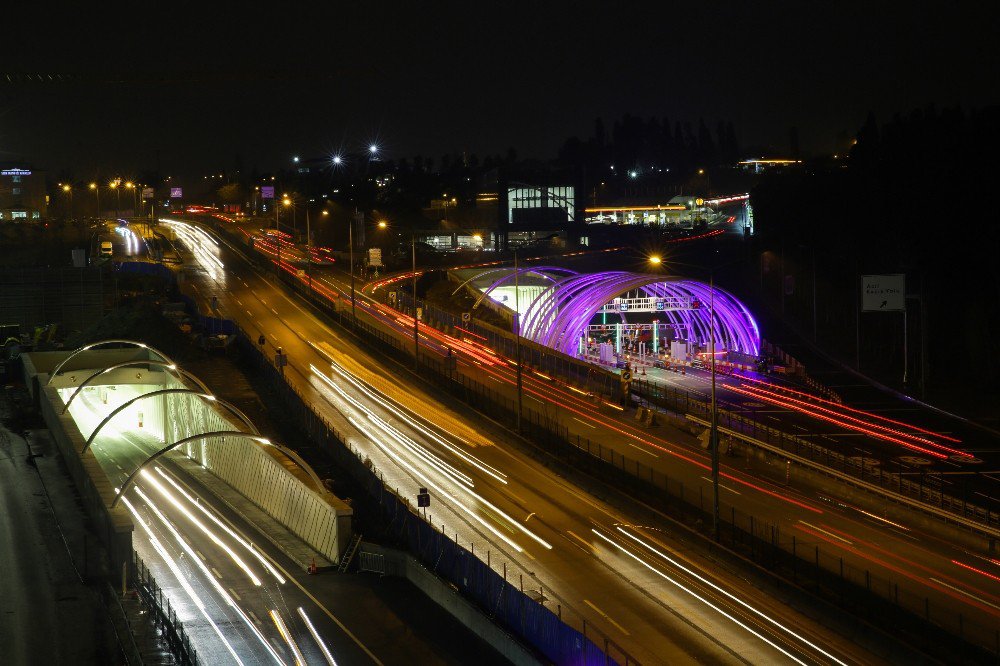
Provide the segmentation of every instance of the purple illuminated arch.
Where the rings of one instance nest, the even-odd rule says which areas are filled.
[[[688,279],[622,272],[602,272],[593,274],[570,275],[555,282],[531,302],[524,315],[522,332],[526,338],[572,355],[576,354],[581,334],[604,305],[629,292],[656,298],[671,297],[700,303],[700,307],[682,310],[669,310],[657,314],[661,319],[686,331],[685,338],[701,345],[707,344],[713,331],[718,348],[756,356],[760,350],[760,334],[757,324],[746,307],[731,294],[717,287],[712,290],[708,284]],[[709,306],[714,294],[714,319]]]

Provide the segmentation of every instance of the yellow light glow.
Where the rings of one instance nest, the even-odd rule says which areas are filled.
[[[649,262],[652,264],[660,264],[662,261],[661,257],[657,255],[653,255],[649,257]]]
[[[383,221],[379,221],[377,226],[381,229],[385,229],[387,226],[387,222]]]

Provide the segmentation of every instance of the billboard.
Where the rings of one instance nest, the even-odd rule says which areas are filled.
[[[275,199],[275,186],[261,186],[261,195],[263,199]]]
[[[182,187],[170,187],[170,198],[182,198],[183,196]]]
[[[146,200],[154,198],[154,188],[143,188],[142,193],[142,199]]]
[[[905,311],[905,274],[890,274],[888,275],[862,275],[862,311],[866,312],[879,311]]]

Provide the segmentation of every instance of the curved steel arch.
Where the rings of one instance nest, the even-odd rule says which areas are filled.
[[[308,474],[321,495],[331,493],[325,487],[313,469],[295,452],[264,437],[239,431],[212,431],[187,437],[165,446],[152,454],[144,461],[130,474],[112,502],[111,509],[115,508],[119,501],[134,483],[136,476],[148,465],[172,450],[178,447],[200,439],[207,439],[219,437],[229,437],[250,439],[264,445],[276,448],[294,461]]]
[[[217,403],[229,411],[249,427],[254,435],[261,435],[256,427],[243,412],[227,401],[218,398],[213,395],[185,388],[168,388],[155,390],[138,396],[124,403],[110,412],[98,425],[89,436],[85,445],[80,452],[80,456],[87,451],[102,428],[118,414],[137,401],[161,395],[174,394],[192,394],[200,397],[207,401]]]
[[[144,343],[132,340],[124,339],[108,339],[82,346],[76,349],[68,356],[60,362],[50,374],[46,384],[51,383],[52,379],[58,374],[60,369],[71,359],[75,356],[90,349],[107,344],[130,344],[140,348],[146,349],[158,355],[160,359],[170,364],[176,365],[170,358],[158,350]]]
[[[615,271],[576,275],[561,279],[535,298],[525,312],[524,336],[534,341],[573,355],[581,333],[603,306],[615,298],[633,290],[654,297],[669,297],[698,300],[702,307],[687,310],[664,311],[664,315],[674,324],[685,327],[689,335],[701,344],[713,337],[727,349],[757,356],[760,349],[759,329],[748,309],[729,292],[694,280]],[[714,314],[707,304],[714,299]]]
[[[148,365],[159,366],[175,372],[180,376],[191,379],[205,394],[212,394],[211,390],[199,379],[194,375],[184,370],[179,368],[172,362],[149,360],[134,360],[111,365],[92,374],[79,385],[64,406],[62,414],[65,414],[69,406],[81,391],[94,379],[103,374],[119,368],[137,365]]]
[[[554,278],[541,272],[543,270],[565,272],[571,275],[577,275],[577,272],[566,268],[550,266],[539,266],[541,267],[520,268],[515,271],[509,268],[501,269],[510,271],[507,275],[493,282],[477,299],[471,309],[477,308],[489,293],[504,283],[513,279],[518,275],[529,274],[537,274],[544,278],[556,283],[558,281]]]

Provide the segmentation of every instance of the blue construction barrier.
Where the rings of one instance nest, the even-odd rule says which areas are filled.
[[[172,283],[176,282],[175,273],[162,264],[148,262],[126,261],[116,264],[116,270],[122,272],[161,278]]]

